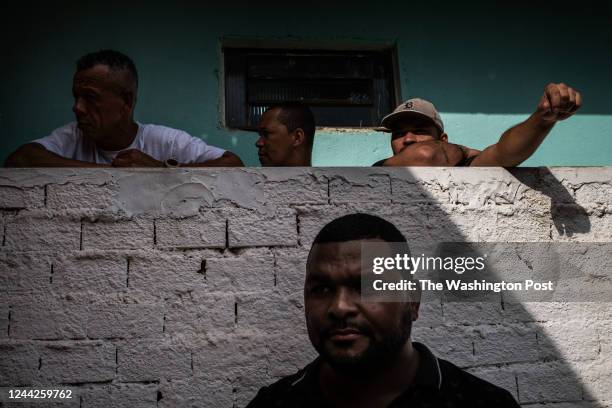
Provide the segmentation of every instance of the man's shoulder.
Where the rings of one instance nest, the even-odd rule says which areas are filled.
[[[145,138],[166,138],[187,137],[191,138],[191,136],[186,132],[182,130],[163,125],[151,124],[144,124],[138,123],[138,124],[142,131],[142,136]]]
[[[249,404],[246,408],[273,407],[293,407],[300,406],[304,401],[304,396],[309,386],[309,375],[313,363],[310,364],[296,373],[285,377],[267,386],[261,388],[253,400]]]
[[[55,135],[60,136],[77,138],[81,136],[82,134],[79,129],[76,121],[72,121],[54,129],[51,133],[51,135]]]
[[[470,373],[443,359],[438,359],[443,380],[441,389],[442,393],[458,396],[465,400],[473,402],[472,406],[475,407],[495,406],[499,408],[514,408],[519,406],[510,392],[505,389],[493,384]]]
[[[73,149],[82,137],[82,134],[78,128],[77,122],[70,122],[53,130],[49,135],[34,140],[30,143],[37,143],[42,145],[48,149],[53,151],[58,154],[63,154],[58,149],[62,151],[68,149]]]

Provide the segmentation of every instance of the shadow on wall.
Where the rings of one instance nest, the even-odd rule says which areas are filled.
[[[502,296],[491,296],[479,300],[450,296],[439,304],[425,302],[422,314],[415,324],[414,338],[432,347],[439,355],[477,375],[510,390],[521,404],[568,402],[572,407],[590,400],[589,407],[605,407],[590,394],[583,380],[585,371],[577,371],[583,357],[574,355],[572,333],[563,328],[569,318],[560,303],[525,302],[503,292]],[[516,186],[510,182],[506,191],[482,189],[475,185],[473,190],[469,191],[470,185],[453,197],[453,178],[462,183],[470,178],[449,173],[449,180],[439,181],[430,179],[428,189],[419,188],[423,180],[421,175],[414,177],[409,169],[402,169],[390,175],[393,203],[391,207],[372,209],[365,212],[384,217],[395,223],[410,242],[430,241],[434,242],[518,242],[562,240],[591,232],[591,224],[586,210],[574,200],[573,195],[548,168],[538,169],[514,169],[510,172],[523,186]],[[516,222],[500,221],[490,217],[493,208],[484,209],[471,216],[455,207],[442,204],[446,187],[450,195],[450,202],[474,204],[514,205],[514,217],[520,217]],[[588,332],[591,338],[583,343],[585,355],[591,355],[597,348],[597,334],[583,326],[590,324],[582,321],[584,314],[573,321],[576,332]],[[498,270],[496,278],[501,280],[519,270],[523,260],[519,257],[509,264],[517,269],[509,271]],[[569,299],[571,310],[582,310],[588,314],[591,304],[570,303],[575,301],[590,302],[593,298]],[[552,222],[558,234],[548,236],[545,229],[535,232],[543,226],[537,224],[547,218]],[[442,195],[432,194],[431,185],[442,186]],[[394,208],[396,203],[406,203],[400,208]],[[441,325],[436,314],[440,307]],[[529,194],[540,192],[537,198]],[[527,195],[531,199],[521,204]],[[599,377],[596,373],[590,379]]]
[[[529,188],[540,192],[550,198],[551,202],[550,208],[550,212],[552,220],[559,236],[573,237],[575,233],[588,233],[591,229],[590,221],[587,213],[585,209],[576,203],[573,197],[564,185],[552,174],[548,168],[538,168],[539,172],[539,176],[534,179],[532,171],[520,169],[509,169],[510,173]]]
[[[524,242],[537,241],[548,242],[590,232],[590,223],[585,209],[574,201],[570,192],[548,169],[521,169],[512,172],[516,181],[497,173],[493,175],[491,185],[481,178],[479,183],[473,172],[454,169],[421,170],[395,169],[387,171],[343,169],[335,169],[328,174],[329,206],[297,206],[300,231],[300,246],[306,252],[319,229],[336,217],[355,212],[364,212],[382,217],[394,223],[411,243],[468,242]],[[597,333],[583,326],[602,323],[588,317],[590,306],[578,303],[522,303],[520,299],[505,295],[476,302],[426,302],[414,327],[414,339],[432,347],[437,354],[512,392],[521,404],[567,402],[569,406],[605,407],[591,395],[582,379],[584,374],[578,371],[584,357],[588,359],[597,354]],[[588,333],[589,339],[584,342],[584,355],[574,355],[571,338],[581,332]],[[555,208],[562,205],[572,205],[575,216],[572,223],[555,212]],[[566,308],[583,311],[570,318],[574,328],[564,328],[568,320]],[[551,213],[558,236],[552,237]],[[304,268],[304,260],[294,266]],[[513,261],[518,264],[523,260],[518,258]],[[293,288],[299,294],[299,284]]]

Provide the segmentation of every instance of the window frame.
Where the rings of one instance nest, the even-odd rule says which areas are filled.
[[[357,54],[366,52],[388,53],[389,59],[388,65],[391,71],[388,76],[389,84],[388,89],[390,93],[390,112],[401,102],[402,95],[397,51],[397,44],[389,42],[360,42],[328,41],[320,42],[285,40],[270,40],[236,39],[232,38],[220,40],[219,55],[220,68],[219,81],[219,122],[222,128],[231,131],[239,130],[248,131],[256,131],[254,126],[231,126],[227,120],[226,69],[226,50],[247,49],[275,52],[291,52],[302,53],[306,52],[337,53],[344,52]],[[317,126],[317,129],[331,129],[361,131],[381,130],[379,125],[367,126],[330,126]],[[244,114],[247,115],[247,109],[244,109]],[[244,100],[248,104],[246,94]],[[243,123],[247,123],[247,117]]]

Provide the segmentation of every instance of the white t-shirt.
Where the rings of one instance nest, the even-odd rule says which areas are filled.
[[[168,159],[174,159],[181,163],[199,163],[219,158],[226,150],[208,145],[200,139],[191,136],[183,131],[164,126],[148,124],[141,124],[137,122],[138,126],[137,134],[132,144],[122,150],[136,149],[160,161],[164,161]],[[83,135],[76,122],[72,122],[55,130],[49,136],[32,141],[42,145],[48,150],[66,158],[88,162],[103,164],[110,164],[120,151],[107,151],[97,148],[94,143]]]

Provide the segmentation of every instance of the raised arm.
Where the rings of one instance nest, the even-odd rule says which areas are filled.
[[[504,132],[497,143],[487,148],[472,161],[471,166],[497,166],[510,167],[517,166],[531,156],[540,145],[556,123],[573,115],[582,106],[582,98],[579,92],[563,83],[556,84],[552,83],[547,85],[535,112],[527,119]]]
[[[21,146],[14,152],[8,156],[4,163],[5,167],[109,167],[109,165],[99,164],[70,159],[58,155],[48,150],[39,143],[28,143]]]

